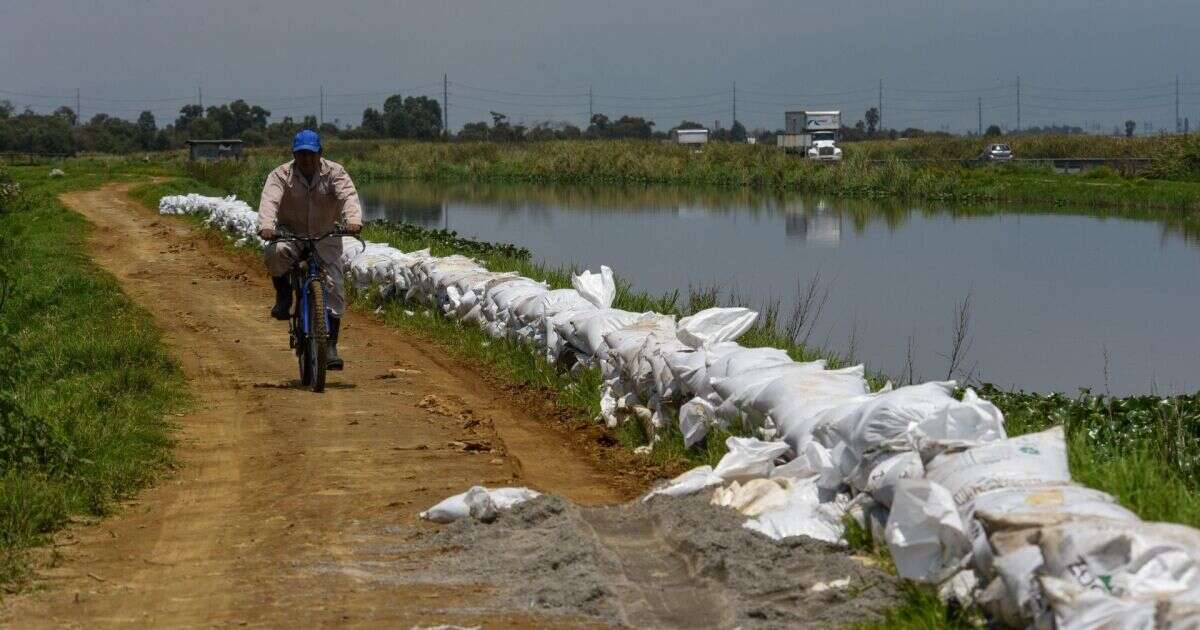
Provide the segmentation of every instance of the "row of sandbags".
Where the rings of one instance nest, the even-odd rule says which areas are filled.
[[[1144,523],[1106,494],[1071,482],[1062,429],[1009,438],[999,409],[967,388],[959,398],[952,380],[871,391],[861,366],[829,370],[823,361],[797,362],[783,349],[742,347],[735,340],[754,325],[758,314],[743,308],[714,308],[684,318],[612,308],[616,288],[609,268],[573,276],[571,289],[556,289],[513,272],[495,272],[464,256],[435,257],[427,250],[406,253],[379,242],[362,245],[347,238],[343,249],[346,272],[357,288],[379,290],[385,297],[423,304],[464,325],[478,326],[492,337],[514,340],[568,370],[591,365],[602,373],[601,416],[609,425],[639,421],[654,440],[669,427],[677,427],[690,447],[719,427],[747,436],[727,438],[728,452],[715,467],[701,466],[650,492],[646,498],[711,491],[711,501],[743,512],[747,528],[775,538],[802,535],[833,542],[843,539],[845,518],[852,517],[886,543],[902,576],[940,585],[943,596],[977,601],[1005,624],[1071,628],[1200,624],[1200,532],[1177,525]],[[163,213],[206,213],[207,221],[254,243],[258,217],[242,202],[189,195],[162,199]]]

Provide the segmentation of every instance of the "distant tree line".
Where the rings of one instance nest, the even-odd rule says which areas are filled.
[[[49,114],[38,114],[28,109],[18,114],[9,101],[0,101],[0,151],[73,154],[79,152],[125,153],[179,148],[189,139],[240,138],[251,146],[288,144],[296,132],[304,128],[316,129],[325,136],[347,138],[485,141],[514,142],[571,139],[667,139],[672,130],[706,128],[697,122],[685,120],[668,129],[656,129],[656,123],[642,117],[625,115],[615,120],[600,112],[592,115],[585,129],[566,122],[543,121],[530,124],[513,123],[504,112],[490,111],[490,120],[467,123],[453,138],[444,133],[442,105],[436,100],[425,96],[402,97],[398,93],[387,98],[380,109],[369,107],[363,111],[358,127],[336,121],[322,124],[313,115],[270,122],[271,111],[242,99],[205,108],[195,104],[183,106],[175,119],[160,127],[152,112],[143,110],[134,122],[100,113],[85,121],[78,121],[76,112],[65,106]],[[880,111],[872,106],[855,124],[841,127],[841,140],[848,142],[872,139],[952,135],[944,132],[909,127],[901,130],[882,128]],[[743,142],[753,136],[760,143],[772,144],[783,130],[757,129],[750,133],[740,121],[734,121],[730,127],[711,129],[712,141]],[[1061,126],[1026,128],[1020,132],[1065,134],[1084,133],[1080,127]],[[1000,127],[991,124],[984,136],[1002,135]],[[1132,135],[1134,126],[1131,120],[1125,126],[1125,135]]]

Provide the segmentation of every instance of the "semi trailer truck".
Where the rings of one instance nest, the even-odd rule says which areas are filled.
[[[840,111],[785,111],[785,132],[777,136],[777,145],[789,153],[796,153],[811,159],[830,161],[842,160],[842,149],[836,145],[839,139],[841,123]]]

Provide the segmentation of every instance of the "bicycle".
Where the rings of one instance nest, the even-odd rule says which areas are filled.
[[[289,272],[289,277],[293,291],[293,307],[289,327],[289,348],[295,350],[298,358],[301,386],[310,387],[314,393],[323,393],[325,386],[328,354],[329,314],[325,307],[326,303],[325,292],[327,273],[317,253],[316,244],[326,238],[350,236],[365,244],[359,236],[336,229],[324,235],[313,237],[300,236],[281,231],[270,243],[295,242],[301,245],[300,256]]]

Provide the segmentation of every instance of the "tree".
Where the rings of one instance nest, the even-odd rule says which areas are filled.
[[[216,120],[204,117],[199,117],[192,120],[187,127],[187,134],[190,139],[219,139],[223,134],[221,126]]]
[[[14,111],[14,107],[10,101],[6,100],[0,100],[0,119],[8,119],[12,115]]]
[[[747,131],[743,124],[739,121],[735,120],[730,129],[730,141],[735,142],[744,143],[747,138]]]
[[[993,124],[988,126],[985,132],[985,137],[994,137],[1002,135],[1002,130],[997,124]]]
[[[72,126],[76,125],[77,121],[77,114],[73,109],[67,106],[61,106],[55,110],[53,115],[61,117],[69,122],[67,123]]]
[[[1133,135],[1136,128],[1136,122],[1133,120],[1126,120],[1124,124],[1125,134],[1126,138],[1131,138]]]
[[[418,139],[433,139],[441,136],[442,126],[442,112],[440,104],[437,100],[424,96],[418,97],[409,97],[405,99],[402,109],[405,121],[405,133],[404,137]]]
[[[431,139],[441,136],[442,127],[442,110],[439,102],[426,96],[403,98],[398,94],[388,97],[384,102],[382,115],[387,137],[398,138]]]
[[[877,107],[872,107],[865,111],[865,118],[867,126],[867,131],[868,135],[874,135],[878,126],[880,118],[880,114]]]
[[[383,114],[373,108],[369,107],[363,111],[360,129],[363,134],[372,137],[381,138],[386,136],[387,130],[386,122]]]
[[[490,137],[490,132],[486,122],[476,122],[465,124],[457,136],[459,140],[470,141],[485,141]]]
[[[592,115],[587,129],[585,135],[590,138],[603,138],[608,137],[610,130],[610,120],[606,115],[597,113]]]
[[[609,129],[608,137],[613,138],[630,138],[647,139],[652,136],[654,123],[646,120],[640,117],[623,116],[615,123],[613,123]]]
[[[180,116],[176,119],[175,124],[176,129],[182,131],[186,131],[190,126],[193,121],[203,116],[203,109],[198,105],[193,104],[183,106],[180,110]]]
[[[142,149],[150,150],[155,148],[157,127],[152,111],[142,111],[137,121],[137,140]]]

